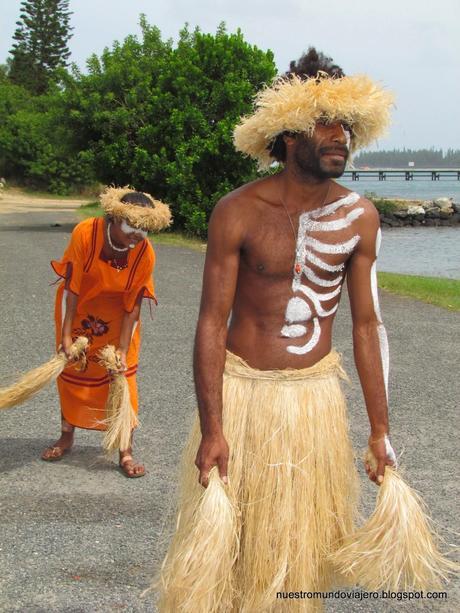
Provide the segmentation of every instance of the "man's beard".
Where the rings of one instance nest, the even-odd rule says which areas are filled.
[[[306,138],[302,140],[299,139],[294,154],[294,158],[297,166],[300,173],[306,176],[312,176],[320,180],[339,177],[344,173],[348,156],[348,148],[339,145],[327,147],[322,147],[317,150],[311,140]],[[342,163],[327,163],[323,156],[326,153],[335,151],[343,153],[345,156]]]

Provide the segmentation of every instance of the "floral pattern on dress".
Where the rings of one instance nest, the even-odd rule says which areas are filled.
[[[109,323],[101,319],[90,314],[88,314],[87,317],[81,320],[81,328],[76,328],[72,331],[74,337],[81,336],[85,336],[91,344],[93,337],[99,337],[105,335],[109,330]]]
[[[81,327],[75,328],[72,331],[72,337],[74,342],[78,336],[83,336],[87,338],[90,345],[92,344],[94,337],[100,337],[106,334],[110,328],[109,323],[93,315],[89,314],[85,318],[80,321]],[[83,371],[87,370],[89,361],[99,363],[99,359],[97,355],[88,355],[85,364],[81,369]]]

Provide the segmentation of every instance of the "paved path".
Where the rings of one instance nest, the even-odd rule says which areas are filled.
[[[136,452],[150,470],[146,478],[128,481],[111,464],[101,458],[99,433],[78,431],[75,451],[58,464],[46,464],[38,459],[41,451],[59,431],[59,410],[55,389],[44,390],[36,399],[0,414],[0,611],[85,613],[121,611],[148,613],[155,611],[150,598],[139,598],[164,553],[172,523],[171,512],[175,491],[178,458],[194,411],[191,350],[199,300],[203,253],[162,245],[157,248],[158,264],[156,279],[160,303],[151,322],[145,308],[143,346],[139,376],[142,426],[136,437]],[[389,335],[392,356],[391,391],[393,441],[397,450],[405,452],[402,459],[409,481],[422,493],[448,543],[453,543],[455,529],[458,534],[458,463],[455,458],[458,441],[458,382],[460,315],[407,299],[383,294],[382,306]],[[53,277],[48,260],[61,256],[76,218],[72,211],[32,211],[0,214],[0,383],[6,376],[46,361],[53,352]],[[349,394],[353,439],[358,449],[365,444],[367,428],[362,399],[352,361],[348,306],[345,296],[336,324],[336,347],[345,354],[345,364],[353,379]],[[460,609],[460,590],[450,585],[447,605],[432,605],[427,601],[414,605],[334,601],[327,611],[452,611]],[[375,491],[363,478],[363,493],[368,510],[373,505]]]

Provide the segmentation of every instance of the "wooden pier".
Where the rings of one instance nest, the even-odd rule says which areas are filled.
[[[349,169],[344,172],[344,177],[351,177],[352,181],[358,181],[362,178],[376,178],[380,181],[384,181],[388,178],[392,177],[397,178],[403,178],[407,181],[411,181],[418,178],[429,177],[433,181],[439,181],[441,177],[450,178],[455,178],[460,182],[460,169],[415,169],[411,168],[409,169]]]

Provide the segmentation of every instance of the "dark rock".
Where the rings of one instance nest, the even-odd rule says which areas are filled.
[[[441,219],[444,220],[449,219],[452,215],[453,214],[451,209],[440,209],[439,214]]]
[[[431,227],[437,226],[439,225],[439,221],[438,219],[430,218],[428,217],[426,220],[425,225]]]
[[[433,207],[429,209],[427,209],[425,214],[427,218],[436,219],[440,217],[440,211],[438,207]]]

